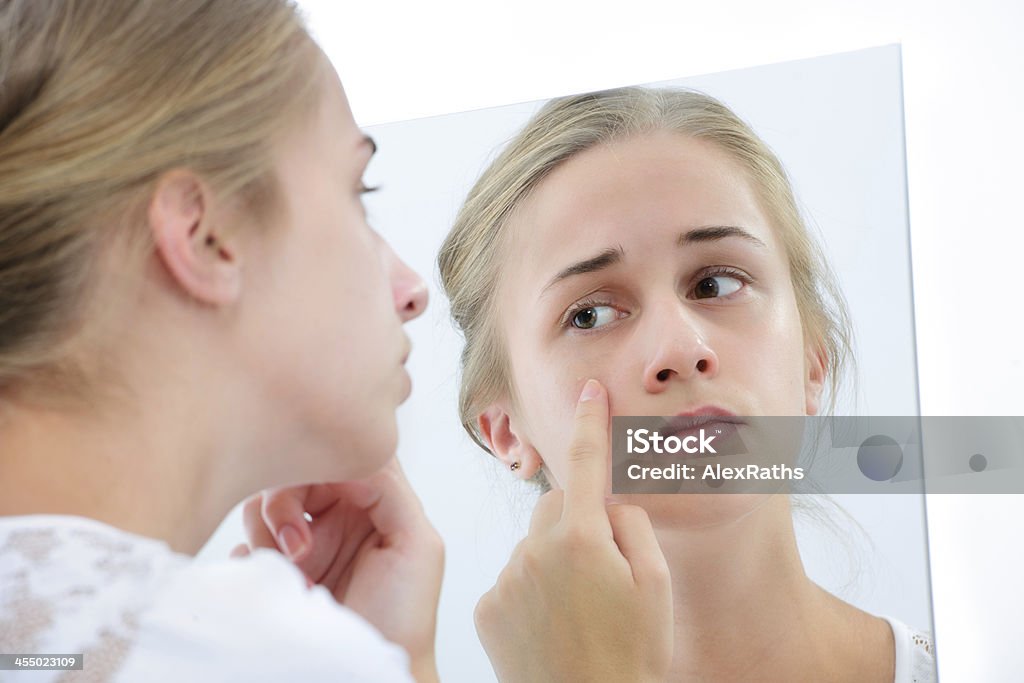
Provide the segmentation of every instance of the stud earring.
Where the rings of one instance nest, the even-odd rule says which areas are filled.
[[[521,466],[521,463],[518,461],[514,461],[510,466],[510,470],[514,472],[514,471],[518,470]]]

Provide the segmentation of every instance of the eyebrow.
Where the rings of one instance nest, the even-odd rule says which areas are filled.
[[[542,294],[557,283],[572,276],[596,272],[605,269],[622,261],[624,257],[623,247],[619,246],[614,248],[608,248],[595,256],[572,264],[558,272],[541,291]]]
[[[607,248],[595,256],[572,264],[558,272],[544,287],[541,291],[541,296],[553,286],[569,277],[601,271],[621,262],[625,255],[624,248],[620,245],[614,248]],[[685,246],[698,243],[712,242],[731,237],[737,237],[745,240],[763,249],[768,250],[767,244],[740,226],[722,226],[706,226],[688,231],[679,235],[677,242],[677,246]]]
[[[743,228],[735,226],[724,226],[707,226],[694,229],[680,235],[677,240],[677,246],[686,246],[692,244],[715,241],[730,237],[739,237],[763,249],[768,250],[766,243]]]

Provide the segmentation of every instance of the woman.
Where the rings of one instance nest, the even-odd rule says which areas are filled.
[[[504,462],[514,475],[559,490],[567,480],[575,398],[591,377],[605,386],[611,415],[817,415],[834,395],[849,354],[846,315],[823,258],[803,226],[785,173],[772,152],[730,110],[711,98],[692,92],[633,88],[566,98],[547,104],[482,175],[470,193],[440,253],[439,266],[454,318],[465,337],[460,409],[465,428],[478,443]],[[728,495],[610,496],[610,501],[640,505],[650,516],[671,572],[675,630],[670,680],[924,681],[934,679],[932,648],[927,635],[861,611],[821,589],[804,574],[794,535],[789,498]],[[500,678],[513,662],[490,649],[509,633],[500,622],[519,609],[516,597],[528,591],[538,528],[534,527],[476,613],[478,629]],[[545,495],[534,515],[545,516]]]
[[[433,641],[443,553],[440,542],[392,457],[396,441],[395,409],[411,391],[404,364],[410,348],[402,327],[426,306],[425,286],[368,227],[359,196],[374,144],[357,129],[338,78],[288,2],[275,0],[15,0],[0,4],[0,651],[7,654],[85,653],[77,663],[87,680],[330,680],[363,681],[437,680]],[[196,566],[191,559],[232,505],[260,489],[326,481],[342,484],[289,488],[313,521],[278,527],[272,540],[294,558],[330,559],[305,578],[278,554],[258,550],[246,558]],[[633,581],[621,580],[622,597],[639,592]],[[652,541],[643,551],[660,557]]]
[[[358,131],[330,67],[287,5],[279,2],[8,2],[2,19],[5,83],[0,144],[0,204],[3,421],[0,440],[0,538],[4,538],[3,652],[85,652],[86,672],[147,681],[155,670],[193,667],[211,679],[247,668],[217,651],[243,653],[269,635],[253,629],[232,634],[231,626],[251,618],[277,625],[280,659],[261,664],[264,672],[350,670],[353,676],[400,680],[406,657],[351,613],[337,610],[270,558],[202,573],[187,562],[235,502],[261,487],[326,479],[365,477],[388,462],[397,437],[393,410],[410,392],[403,363],[410,348],[400,324],[419,315],[426,303],[423,285],[366,226],[360,202],[361,174],[374,148]],[[411,593],[415,627],[405,644],[416,676],[428,679],[441,551],[421,511],[412,508],[402,522],[419,531],[410,552],[422,566],[423,578]],[[340,656],[302,659],[313,648],[329,653],[335,637],[364,644],[369,665]],[[186,615],[197,613],[211,637],[189,642]],[[288,641],[305,631],[337,635],[294,647]],[[281,587],[270,605],[249,604],[275,584]],[[206,608],[209,591],[223,591],[225,581],[236,588]],[[361,319],[361,334],[353,334],[343,313]],[[353,385],[367,387],[366,396],[344,390]],[[153,604],[142,597],[157,589]]]

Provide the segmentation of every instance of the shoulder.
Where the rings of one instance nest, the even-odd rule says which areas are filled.
[[[0,650],[16,652],[83,652],[91,670],[105,680],[177,681],[191,679],[266,681],[294,680],[409,681],[406,652],[385,640],[367,621],[337,603],[323,588],[308,589],[300,571],[276,552],[258,551],[246,558],[202,563],[174,552],[162,542],[136,536],[88,519],[57,516],[0,518],[0,623],[14,626],[0,629]]]
[[[933,683],[937,680],[934,641],[930,632],[914,628],[893,617],[883,616],[893,630],[896,654],[896,672],[894,683]]]
[[[210,663],[216,660],[224,673],[251,672],[247,680],[293,680],[408,681],[408,661],[405,651],[384,639],[374,627],[351,610],[341,607],[323,587],[307,588],[305,577],[277,552],[258,550],[248,557],[207,563],[193,563],[169,579],[149,609],[140,616],[136,655],[130,665],[136,665],[141,680],[156,670],[176,669],[178,678],[211,676]],[[258,670],[259,678],[250,677]]]

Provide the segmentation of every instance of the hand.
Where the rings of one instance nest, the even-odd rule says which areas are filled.
[[[250,546],[280,550],[297,564],[311,583],[326,587],[339,603],[354,610],[379,629],[387,639],[407,649],[414,677],[421,681],[437,679],[434,652],[437,607],[443,570],[443,544],[394,458],[382,470],[366,479],[339,483],[311,485],[269,490],[250,498],[244,506],[244,520]],[[236,547],[232,555],[246,554],[248,546]],[[304,512],[313,518],[307,522]]]
[[[606,505],[607,462],[610,454],[608,397],[599,383],[591,379],[583,389],[577,408],[574,439],[569,454],[567,479],[564,490],[545,493],[535,508],[527,537],[518,545],[494,587],[480,599],[475,612],[477,631],[498,677],[503,683],[559,681],[664,681],[672,661],[673,627],[671,589],[668,568],[645,510],[631,505]]]

